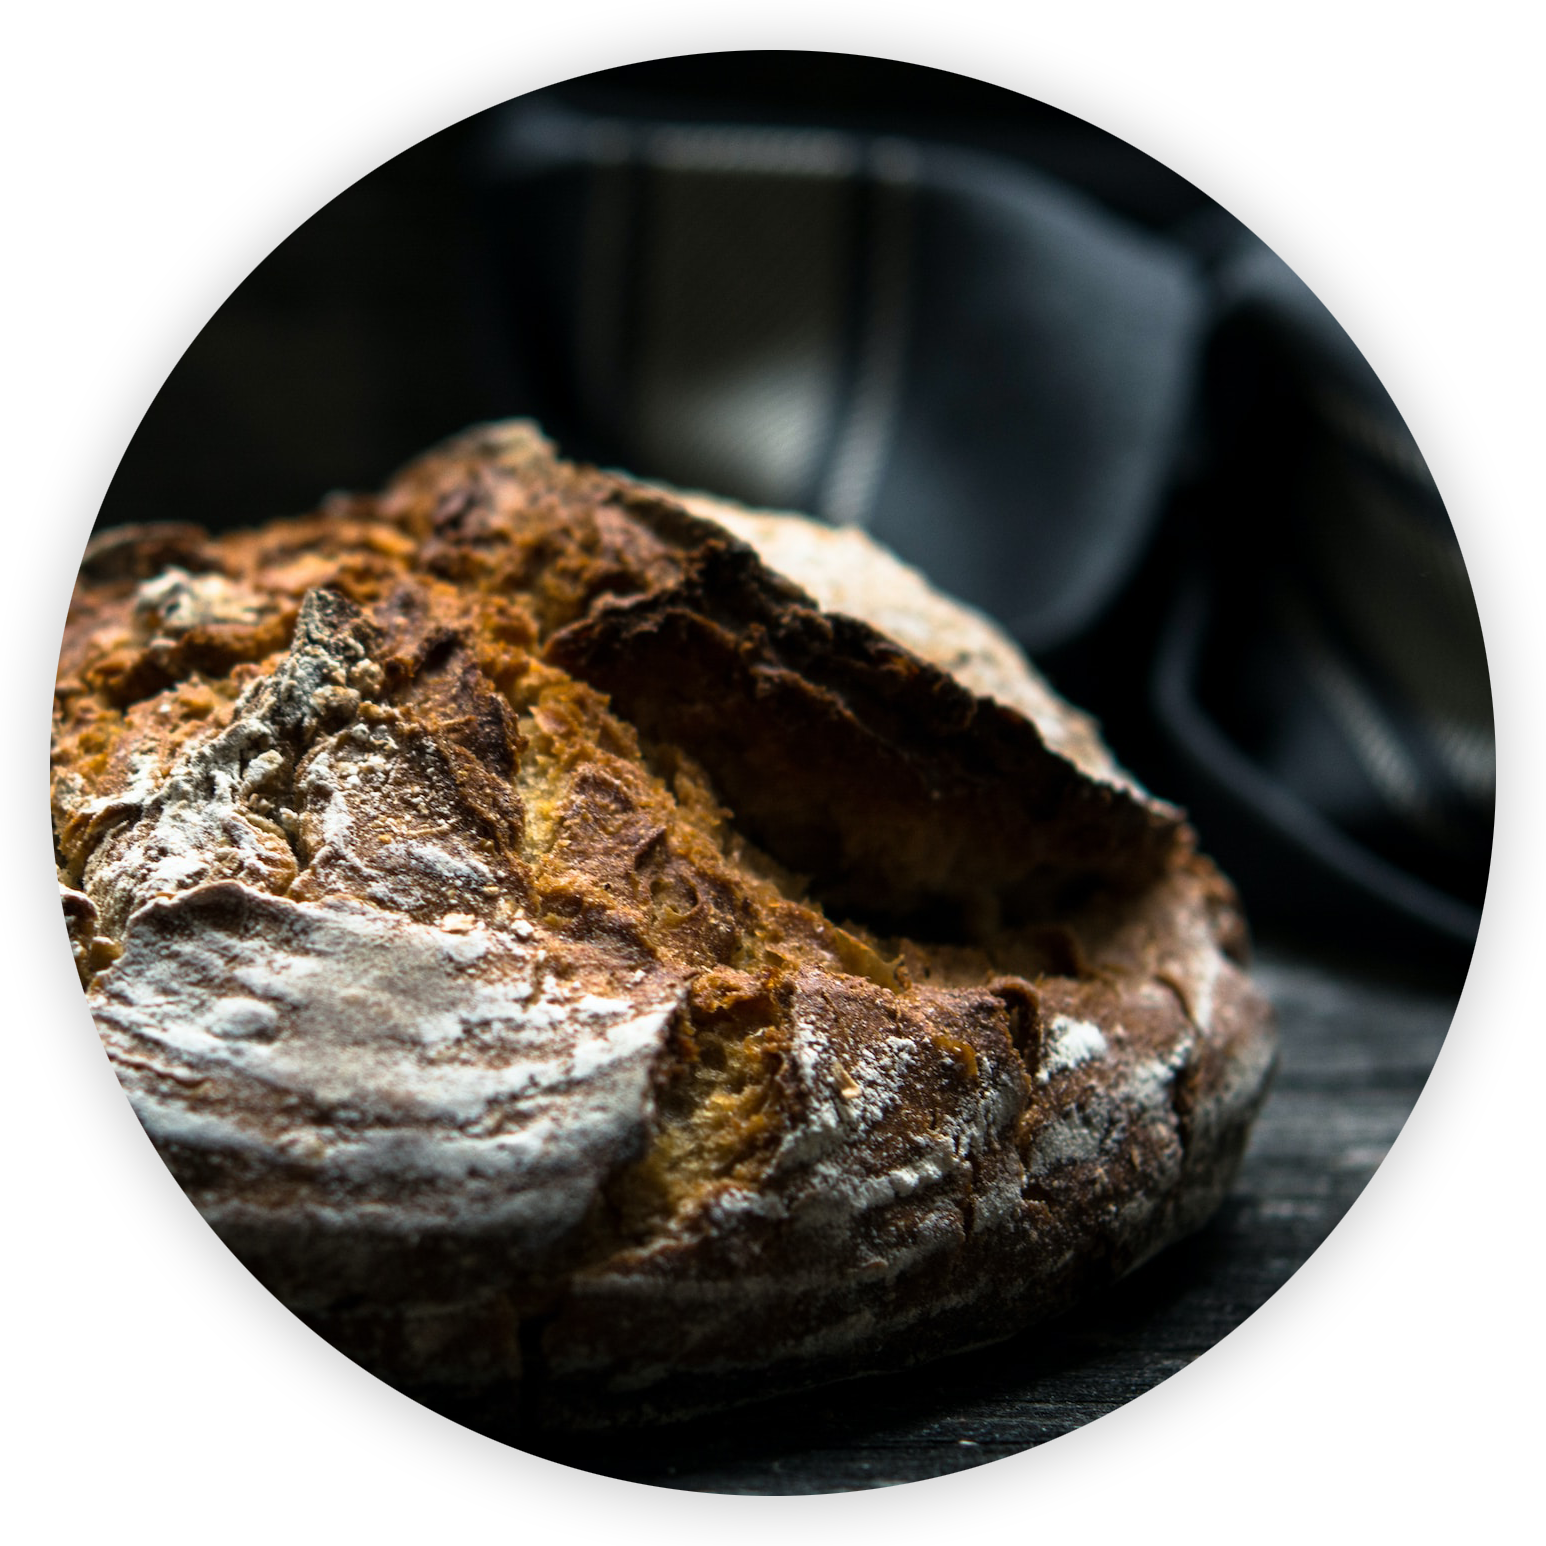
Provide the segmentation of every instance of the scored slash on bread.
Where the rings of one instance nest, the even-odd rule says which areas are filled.
[[[1112,762],[1090,721],[1057,699],[998,631],[862,537],[564,464],[528,424],[475,429],[411,465],[377,497],[334,496],[319,513],[213,539],[184,525],[119,529],[88,549],[60,656],[53,807],[67,920],[89,1002],[114,1066],[155,1145],[204,1216],[261,1280],[327,1338],[382,1376],[412,1388],[509,1388],[531,1422],[580,1425],[678,1415],[992,1341],[1067,1307],[1206,1220],[1232,1179],[1274,1062],[1269,1010],[1244,971],[1245,930],[1234,896],[1175,809],[1151,798]]]

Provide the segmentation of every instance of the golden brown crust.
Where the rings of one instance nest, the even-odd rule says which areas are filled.
[[[824,609],[719,524],[662,491],[560,462],[528,426],[476,430],[407,468],[379,498],[336,498],[319,514],[217,539],[185,526],[109,532],[87,552],[61,655],[55,745],[54,816],[71,939],[106,1045],[143,1121],[195,1203],[264,1281],[341,1347],[401,1382],[517,1382],[538,1420],[584,1422],[686,1410],[1000,1337],[1130,1267],[1207,1216],[1231,1177],[1273,1062],[1266,1007],[1239,967],[1244,935],[1235,900],[1174,809],[1148,798],[998,638],[910,580],[911,650],[859,618]],[[963,656],[994,683],[982,697],[928,659],[933,620]]]

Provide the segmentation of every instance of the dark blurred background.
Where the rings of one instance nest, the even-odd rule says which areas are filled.
[[[478,257],[461,172],[474,124],[464,124],[416,147],[354,186],[282,245],[215,316],[158,397],[108,494],[98,524],[185,518],[219,528],[307,509],[333,487],[374,487],[405,459],[466,423],[527,407],[513,396],[475,300]],[[339,116],[459,51],[446,49],[119,49],[60,53],[59,433],[125,324],[178,256],[253,181]],[[664,61],[571,84],[564,95],[586,107],[668,110],[673,116],[738,117],[898,130],[1015,155],[1156,230],[1206,204],[1194,187],[1110,135],[974,81],[893,63],[811,53]],[[1363,161],[1433,187],[1481,201],[1481,51],[1172,49],[1101,54],[1207,115],[1285,173],[1337,161]]]
[[[1489,876],[1493,738],[1486,660],[1459,550],[1420,457],[1372,376],[1352,419],[1321,422],[1343,335],[1332,322],[1303,381],[1295,358],[1318,321],[1261,265],[1197,188],[1104,131],[977,81],[886,60],[818,53],[698,54],[582,78],[434,136],[350,187],[266,259],[206,327],[156,399],[107,494],[98,524],[177,519],[219,529],[310,509],[330,490],[377,488],[403,462],[472,421],[534,413],[573,456],[842,519],[806,492],[758,493],[600,417],[576,383],[575,279],[594,251],[597,125],[632,125],[635,163],[656,124],[678,125],[701,149],[726,125],[826,128],[946,148],[930,217],[952,240],[932,250],[934,288],[919,302],[910,390],[919,413],[899,430],[871,530],[1017,633],[1058,689],[1100,716],[1117,755],[1154,789],[1186,804],[1258,919],[1319,937],[1468,956]],[[60,57],[60,434],[130,315],[191,242],[264,172],[342,115],[457,51],[178,51],[67,52]],[[1440,350],[1443,315],[1475,367],[1469,401],[1481,421],[1481,51],[1211,51],[1099,53],[1218,124],[1285,174],[1341,177],[1339,222],[1378,264]],[[733,172],[717,171],[728,204],[689,231],[694,252],[732,232],[708,288],[748,257],[778,275],[776,203],[745,221]],[[1205,391],[1172,374],[1141,375],[1143,338],[1168,307],[1176,340],[1210,338]],[[1013,613],[1039,580],[1056,603],[1079,589],[1060,577],[1068,538],[1086,577],[1123,551],[1078,618]],[[1122,515],[1098,479],[1136,448],[1150,458],[1155,509]],[[1016,501],[1049,474],[1037,457],[1084,481],[1085,503],[1051,500],[1034,531]],[[705,308],[692,270],[686,328],[716,342],[742,319]],[[1237,280],[1258,300],[1221,329],[1206,310]],[[908,500],[944,474],[959,476],[909,527]],[[633,284],[653,270],[625,240],[607,240]],[[969,165],[947,147],[993,153],[997,193]],[[666,228],[635,198],[631,236]],[[727,438],[740,449],[765,422],[756,412]],[[976,543],[977,583],[948,566]],[[1212,291],[1176,265],[1196,259]],[[989,266],[948,268],[961,251]]]
[[[924,1400],[860,1388],[767,1416],[773,1440],[743,1421],[634,1461],[639,1480],[687,1486],[697,1465],[717,1490],[818,1490],[832,1454],[844,1488],[953,1470],[963,1455],[997,1458],[1135,1395],[1214,1340],[1316,1246],[1393,1140],[1432,1065],[1470,956],[1466,925],[1440,928],[1380,882],[1353,887],[1315,842],[1272,821],[1236,786],[1209,787],[1211,751],[1156,710],[1155,666],[1172,631],[1188,533],[1257,505],[1236,495],[1283,479],[1250,449],[1236,481],[1177,491],[1140,572],[1094,631],[1038,658],[1057,687],[1101,716],[1116,754],[1152,786],[1195,812],[1205,845],[1235,877],[1270,953],[1265,981],[1281,1006],[1287,1056],[1234,1209],[1186,1258],[1171,1253],[1115,1307],[1098,1305],[1038,1362],[995,1348],[983,1373],[931,1374]],[[376,488],[401,462],[470,422],[532,410],[498,321],[467,171],[480,126],[469,122],[418,146],[342,195],[281,246],[214,317],[161,392],[109,490],[98,524],[178,518],[221,529],[311,508],[334,487]],[[135,309],[193,240],[262,174],[343,114],[460,51],[456,50],[71,51],[60,56],[60,434]],[[1135,1481],[1148,1492],[1481,1492],[1481,1198],[1479,1145],[1407,1254],[1333,1343],[1214,1437]],[[1197,189],[1106,133],[971,81],[875,60],[765,54],[662,62],[566,85],[556,96],[579,111],[690,121],[777,122],[884,131],[1003,153],[1158,234],[1208,209]],[[1193,51],[1101,54],[1215,121],[1285,174],[1356,163],[1479,206],[1484,195],[1481,51]],[[62,1490],[79,1493],[411,1492],[413,1479],[383,1475],[369,1456],[179,1444],[78,1421],[63,1428]],[[1200,652],[1224,681],[1196,683],[1195,700],[1268,774],[1269,791],[1306,810],[1318,793],[1253,733],[1280,640],[1254,628],[1260,594],[1241,586],[1237,621]],[[1450,894],[1481,904],[1478,874],[1454,875],[1434,845],[1343,821],[1326,795],[1332,827]],[[1314,725],[1290,738],[1318,768],[1348,767],[1347,748],[1316,740]],[[1380,937],[1397,962],[1382,986],[1365,976]],[[1294,678],[1270,701],[1314,705]]]

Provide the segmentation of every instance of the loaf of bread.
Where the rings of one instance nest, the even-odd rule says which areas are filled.
[[[1090,721],[1056,698],[1001,633],[857,533],[738,509],[561,462],[534,428],[520,423],[479,428],[413,463],[378,497],[333,496],[317,514],[215,538],[187,525],[123,528],[95,538],[85,557],[59,662],[53,802],[65,912],[88,1000],[115,1069],[156,1147],[205,1218],[263,1283],[325,1337],[380,1375],[409,1388],[505,1388],[531,1422],[585,1425],[681,1414],[991,1342],[1068,1307],[1204,1222],[1229,1186],[1274,1064],[1269,1012],[1244,971],[1245,932],[1235,898],[1175,809],[1150,797],[1114,764]]]

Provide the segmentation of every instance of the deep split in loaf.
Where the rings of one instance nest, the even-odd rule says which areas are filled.
[[[328,1339],[404,1386],[510,1387],[533,1422],[587,1424],[671,1415],[980,1344],[1058,1311],[1203,1222],[1232,1178],[1273,1064],[1269,1013],[1242,969],[1245,933],[1234,898],[1176,810],[1150,798],[1111,762],[1089,721],[1057,700],[996,631],[857,534],[739,510],[563,463],[526,424],[474,430],[409,467],[378,497],[335,497],[318,514],[214,539],[191,527],[124,528],[96,539],[84,564],[61,656],[53,799],[66,913],[92,1009],[117,1072],[157,1147],[206,1218],[261,1279]]]

